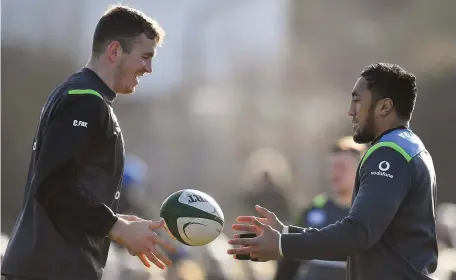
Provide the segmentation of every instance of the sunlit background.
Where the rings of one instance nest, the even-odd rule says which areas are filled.
[[[424,141],[434,158],[438,179],[439,222],[442,226],[442,248],[438,274],[443,280],[450,279],[450,270],[456,271],[456,258],[452,246],[456,246],[456,190],[454,183],[456,96],[456,0],[347,0],[343,1],[273,0],[147,0],[132,0],[120,2],[141,10],[161,23],[168,34],[153,63],[153,73],[142,78],[135,95],[116,98],[115,107],[125,138],[128,157],[126,190],[122,199],[122,209],[155,220],[162,202],[172,192],[185,188],[194,188],[211,194],[221,205],[227,222],[223,236],[204,248],[182,248],[178,264],[166,272],[142,268],[140,262],[117,247],[112,248],[104,279],[144,279],[215,280],[272,279],[276,263],[236,262],[225,253],[228,246],[225,239],[232,235],[230,225],[237,215],[254,213],[253,204],[262,203],[274,210],[282,220],[289,222],[319,193],[328,191],[327,158],[330,146],[340,137],[351,134],[351,120],[347,114],[352,87],[363,67],[376,61],[398,63],[417,75],[419,94],[411,127]],[[97,21],[112,1],[66,0],[4,0],[1,4],[1,63],[2,145],[1,226],[3,251],[20,207],[35,127],[47,95],[65,78],[85,65],[90,54],[92,35]],[[264,182],[265,172],[271,175],[272,183]]]

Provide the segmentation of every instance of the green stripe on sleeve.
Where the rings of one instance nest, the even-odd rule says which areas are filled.
[[[389,147],[395,150],[405,157],[408,163],[412,158],[404,149],[397,144],[393,142],[379,142],[370,148],[366,153],[361,162],[361,167],[363,164],[372,153],[376,150],[382,147]]]
[[[103,99],[103,96],[102,98],[101,94],[94,90],[90,89],[76,89],[68,91],[69,96],[70,95],[83,95],[90,94],[95,95]]]

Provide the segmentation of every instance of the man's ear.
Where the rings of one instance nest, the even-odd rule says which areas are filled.
[[[108,57],[111,62],[115,62],[122,52],[122,48],[119,42],[117,41],[111,41],[107,47],[107,55]]]
[[[382,100],[380,111],[381,115],[384,116],[388,115],[393,109],[394,111],[394,104],[391,98],[386,98]]]

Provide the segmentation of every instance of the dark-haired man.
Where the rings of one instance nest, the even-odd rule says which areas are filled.
[[[117,95],[133,93],[141,76],[152,71],[151,61],[165,34],[158,23],[136,10],[125,6],[113,6],[99,20],[94,33],[91,57],[86,67],[72,75],[51,93],[42,111],[33,144],[28,176],[21,211],[11,236],[2,265],[2,273],[7,279],[92,280],[101,279],[109,248],[110,239],[116,240],[133,255],[137,255],[146,266],[151,262],[163,269],[172,262],[155,246],[160,244],[169,250],[174,250],[173,246],[158,236],[153,230],[162,227],[163,220],[155,222],[144,220],[134,216],[116,215],[120,195],[124,160],[124,142],[120,128],[111,105]]]
[[[431,156],[419,138],[410,130],[409,125],[416,98],[416,83],[415,76],[397,65],[384,63],[375,63],[363,70],[353,89],[349,113],[354,124],[354,140],[359,143],[371,143],[372,145],[363,157],[358,168],[352,203],[348,216],[338,222],[321,229],[289,227],[285,227],[272,212],[259,208],[266,219],[262,222],[254,217],[239,217],[237,221],[254,223],[252,225],[236,224],[232,227],[237,230],[255,231],[260,236],[249,239],[241,239],[237,235],[229,244],[242,245],[246,247],[230,249],[228,254],[250,254],[259,260],[284,259],[298,259],[347,260],[347,278],[351,280],[371,279],[369,280],[431,279],[429,275],[436,270],[438,254],[435,223],[436,176]]]

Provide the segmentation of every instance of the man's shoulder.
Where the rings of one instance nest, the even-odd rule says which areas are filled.
[[[107,111],[107,105],[102,95],[90,85],[90,82],[78,77],[78,72],[69,77],[53,90],[49,96],[43,109],[42,114],[47,114],[51,117],[53,117],[69,110],[74,111],[82,110],[88,114],[92,113],[96,114]]]
[[[399,130],[395,130],[383,136],[379,141],[378,145],[383,145],[390,146],[402,154],[409,160],[417,155],[421,152],[425,150],[425,146],[419,137],[409,129],[403,129]]]
[[[407,162],[410,162],[411,160],[422,152],[426,150],[424,145],[420,138],[409,129],[398,129],[400,130],[395,130],[382,136],[379,141],[369,148],[365,154],[361,162],[361,166],[365,163],[368,158],[372,157],[373,154],[377,155],[380,153],[391,153],[391,152],[400,154]]]
[[[79,96],[96,96],[103,100],[102,96],[97,89],[98,85],[93,82],[91,78],[83,69],[79,71],[75,72],[69,76],[58,85],[53,91],[50,96],[60,99],[64,99],[68,98],[73,99]]]

